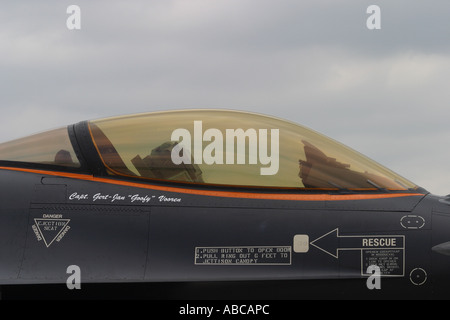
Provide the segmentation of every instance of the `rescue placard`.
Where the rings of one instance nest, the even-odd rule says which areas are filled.
[[[338,260],[340,252],[351,251],[361,251],[361,275],[369,275],[365,272],[369,266],[373,265],[380,266],[381,276],[404,276],[405,246],[405,236],[401,235],[343,235],[339,233],[339,227],[310,242],[310,244],[323,252],[332,256]]]
[[[372,237],[364,237],[361,239],[362,243],[362,248],[403,248],[404,244],[403,243],[403,236],[374,236]]]
[[[364,272],[368,266],[373,265],[380,267],[381,275],[386,276],[404,276],[404,249],[388,249],[380,250],[377,249],[373,250],[362,250],[362,275],[368,275]]]

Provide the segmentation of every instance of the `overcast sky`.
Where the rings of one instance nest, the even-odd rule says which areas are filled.
[[[130,113],[191,108],[224,108],[259,112],[291,120],[328,135],[375,160],[433,193],[444,195],[450,192],[450,0],[338,0],[219,0],[43,1],[1,1],[0,20],[0,142],[84,120]],[[65,22],[71,15],[65,12],[72,3],[81,8],[81,30],[69,30]],[[370,15],[366,11],[370,5],[378,5],[381,10],[381,29],[369,30],[365,24]]]

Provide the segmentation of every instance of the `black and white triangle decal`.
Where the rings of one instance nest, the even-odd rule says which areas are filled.
[[[67,227],[71,219],[54,219],[38,218],[34,218],[36,228],[39,234],[44,241],[47,248],[56,240],[59,241],[58,238],[62,234],[65,229],[66,231],[66,225]]]

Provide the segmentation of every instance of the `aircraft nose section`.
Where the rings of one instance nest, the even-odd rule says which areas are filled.
[[[435,213],[433,216],[433,237],[435,245],[431,248],[433,252],[442,255],[446,256],[450,256],[450,195],[438,197],[438,203],[434,208]]]
[[[432,247],[432,251],[443,255],[450,256],[450,241],[446,242],[436,245]]]
[[[447,195],[443,197],[439,200],[439,202],[450,206],[450,194],[448,195]]]

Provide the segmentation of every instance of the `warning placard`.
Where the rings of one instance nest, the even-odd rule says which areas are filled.
[[[404,249],[384,249],[382,250],[362,250],[362,260],[363,274],[365,274],[365,270],[371,265],[375,265],[380,267],[381,275],[386,276],[404,276]]]
[[[195,247],[195,264],[198,265],[291,265],[292,250],[291,246],[242,246],[238,247]]]

